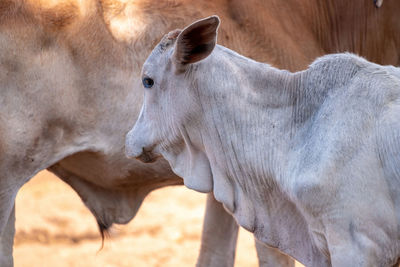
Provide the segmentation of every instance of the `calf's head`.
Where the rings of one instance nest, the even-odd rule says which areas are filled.
[[[184,178],[184,182],[187,187],[203,192],[211,192],[213,185],[210,164],[204,151],[200,132],[193,132],[197,124],[201,123],[202,109],[198,102],[197,97],[199,93],[196,87],[196,77],[203,77],[210,74],[203,65],[201,69],[199,64],[206,64],[206,59],[212,52],[216,44],[219,21],[218,16],[212,16],[193,23],[183,30],[175,30],[166,35],[154,49],[143,66],[142,73],[142,79],[144,90],[144,102],[138,119],[132,130],[126,136],[126,154],[130,157],[135,157],[145,162],[152,162],[161,154],[168,160],[175,173]],[[188,132],[191,128],[190,139]]]

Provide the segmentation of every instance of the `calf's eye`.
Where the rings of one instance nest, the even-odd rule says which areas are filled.
[[[146,77],[144,78],[143,78],[142,82],[144,87],[146,88],[150,88],[152,87],[154,83],[153,79]]]

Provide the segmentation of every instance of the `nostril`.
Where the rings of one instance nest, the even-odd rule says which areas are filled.
[[[150,149],[143,148],[142,151],[142,153],[138,156],[135,158],[145,163],[151,163],[156,161],[158,157],[158,155],[155,155],[152,151],[152,149],[148,150]]]
[[[142,152],[145,153],[152,153],[154,148],[155,148],[155,145],[149,145],[151,146],[144,147],[142,148]]]

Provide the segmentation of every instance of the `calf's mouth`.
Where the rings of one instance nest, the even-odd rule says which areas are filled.
[[[160,155],[153,152],[153,148],[150,149],[142,148],[142,153],[138,156],[135,158],[145,163],[152,163],[156,161],[160,156]]]

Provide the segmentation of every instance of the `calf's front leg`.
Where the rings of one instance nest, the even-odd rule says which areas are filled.
[[[200,254],[198,258],[197,265],[199,267],[230,267],[234,266],[236,246],[238,231],[238,225],[232,216],[224,209],[222,204],[216,201],[212,193],[209,193],[207,199],[206,212],[204,220]],[[295,263],[292,258],[279,252],[276,249],[270,248],[256,241],[256,246],[259,262],[259,266],[264,267],[293,267]]]
[[[221,203],[216,201],[212,193],[209,193],[207,197],[206,211],[204,220],[200,253],[196,267],[230,267],[234,266],[235,254],[238,231],[238,225],[232,216],[226,212]]]

